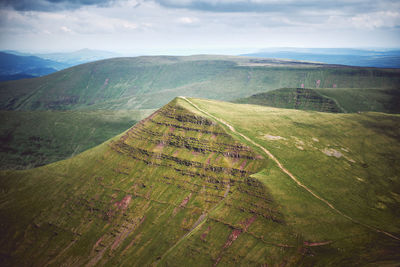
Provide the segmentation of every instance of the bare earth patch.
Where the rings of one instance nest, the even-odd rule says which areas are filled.
[[[365,180],[359,177],[356,177],[357,180],[361,182],[365,182]]]
[[[279,136],[275,136],[267,134],[263,136],[265,137],[263,138],[265,138],[272,141],[277,140],[282,140],[280,139],[286,140],[286,138]]]
[[[156,151],[162,151],[163,149],[166,145],[162,142],[158,144],[157,144],[154,149]]]
[[[326,148],[323,150],[321,151],[328,156],[332,156],[338,158],[342,157],[343,155],[342,153],[334,149],[330,148]]]

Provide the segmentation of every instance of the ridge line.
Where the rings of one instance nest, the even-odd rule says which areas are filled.
[[[247,141],[261,149],[265,154],[277,164],[279,168],[293,180],[297,185],[301,187],[308,192],[313,196],[325,204],[334,211],[343,217],[355,223],[363,226],[379,233],[381,233],[396,240],[400,241],[400,238],[392,234],[385,231],[366,224],[351,217],[345,214],[333,206],[330,202],[323,198],[319,196],[310,189],[305,185],[298,180],[290,171],[286,169],[272,153],[268,150],[245,135],[239,132],[231,125],[222,119],[217,117],[202,109],[195,104],[184,96],[180,96],[178,97],[186,101],[195,108],[199,111],[212,118],[213,118],[226,126],[234,133],[238,134]]]

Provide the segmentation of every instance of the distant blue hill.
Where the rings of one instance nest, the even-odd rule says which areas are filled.
[[[5,81],[16,80],[25,79],[34,78],[38,76],[28,75],[30,74],[18,73],[20,74],[6,75],[0,75],[0,81]]]
[[[241,56],[248,56],[268,58],[274,58],[298,60],[319,62],[331,64],[337,64],[355,66],[389,68],[400,68],[400,50],[368,50],[356,49],[326,48],[318,48],[314,49],[308,48],[303,49],[299,48],[279,48],[275,49],[266,49],[254,53],[244,54]]]
[[[42,54],[36,54],[36,56],[47,59],[68,64],[69,66],[73,66],[94,61],[112,58],[121,56],[120,55],[112,52],[107,51],[95,50],[85,48],[83,49],[71,52],[50,53]]]
[[[23,56],[1,52],[0,53],[0,81],[13,80],[28,78],[43,76],[57,71],[69,67],[66,64],[49,60],[34,56]]]
[[[106,59],[117,57],[121,57],[121,55],[116,53],[107,51],[95,50],[85,48],[80,50],[69,52],[40,53],[26,53],[14,50],[4,50],[3,52],[19,56],[34,56],[53,61],[63,63],[69,66],[69,67],[85,63]]]

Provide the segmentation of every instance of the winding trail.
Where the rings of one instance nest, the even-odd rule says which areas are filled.
[[[179,98],[183,99],[199,111],[208,116],[218,121],[223,124],[227,127],[234,133],[240,136],[255,146],[259,148],[271,159],[276,163],[278,167],[294,181],[297,185],[301,187],[313,196],[324,203],[331,209],[340,215],[349,220],[355,223],[363,226],[377,232],[385,235],[396,240],[400,241],[400,238],[392,234],[374,227],[366,224],[351,217],[345,214],[336,208],[329,202],[325,199],[319,196],[310,189],[305,185],[298,180],[292,173],[287,170],[271,152],[245,135],[239,132],[231,125],[222,119],[217,117],[202,109],[194,103],[185,97],[181,96]]]

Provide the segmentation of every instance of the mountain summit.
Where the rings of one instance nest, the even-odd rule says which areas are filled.
[[[100,265],[117,266],[171,265],[176,266],[195,265],[199,266],[258,265],[364,265],[368,263],[398,262],[400,245],[398,215],[400,189],[399,170],[393,163],[399,161],[399,116],[375,113],[357,114],[332,114],[280,109],[179,97],[128,130],[103,144],[69,159],[31,170],[0,172],[1,260],[3,266],[21,266],[66,265],[89,266]],[[386,128],[388,135],[381,132],[382,126]]]

